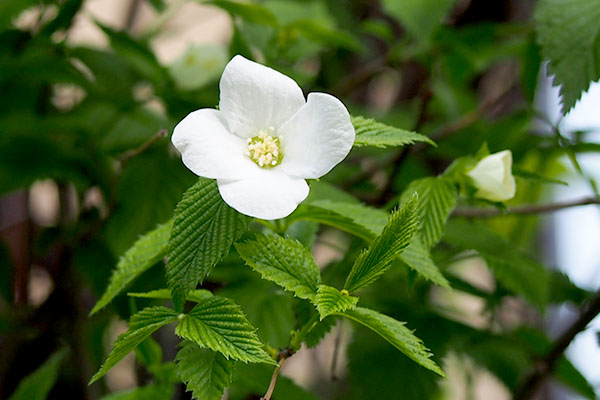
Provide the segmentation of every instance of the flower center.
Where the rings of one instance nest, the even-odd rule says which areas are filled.
[[[270,127],[268,133],[264,131],[260,131],[258,135],[248,139],[248,150],[247,155],[259,166],[263,168],[271,168],[280,164],[283,157],[280,147],[280,141],[278,137],[274,137],[269,134],[274,132],[274,128]]]

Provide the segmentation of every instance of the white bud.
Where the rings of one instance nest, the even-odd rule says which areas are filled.
[[[514,197],[516,190],[516,183],[511,171],[512,165],[512,154],[510,150],[503,151],[489,155],[478,162],[474,168],[467,173],[472,179],[477,191],[474,197],[501,202],[506,201]]]

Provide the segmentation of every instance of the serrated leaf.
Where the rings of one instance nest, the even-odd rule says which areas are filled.
[[[415,192],[419,194],[419,201],[417,213],[420,219],[419,237],[426,248],[430,248],[438,242],[442,235],[446,222],[456,203],[457,190],[453,181],[449,179],[441,177],[430,177],[414,181],[404,190],[401,200],[402,203],[409,200]]]
[[[163,307],[149,307],[133,315],[129,322],[129,327],[127,331],[119,336],[113,346],[113,348],[106,360],[99,370],[91,379],[89,384],[94,383],[102,377],[124,357],[133,350],[148,337],[160,328],[168,324],[177,320],[177,313],[173,310]]]
[[[227,358],[231,358],[245,362],[262,362],[276,364],[263,349],[263,345],[259,341],[254,329],[238,306],[230,299],[215,296],[198,303],[191,312],[183,317],[176,329],[176,334],[205,348],[220,352]]]
[[[440,375],[445,377],[444,373],[434,361],[430,358],[431,354],[419,338],[414,335],[412,331],[405,327],[404,323],[396,320],[390,317],[369,309],[358,307],[353,310],[346,311],[339,314],[355,321],[369,328],[378,334],[411,359],[420,365]]]
[[[371,244],[368,249],[359,255],[352,268],[345,284],[345,289],[351,293],[371,283],[389,268],[390,263],[409,245],[414,234],[418,227],[418,219],[416,213],[418,201],[415,195],[410,201],[404,204],[402,208],[392,213],[386,225],[381,234]]]
[[[446,227],[444,241],[464,249],[472,249],[477,251],[484,259],[496,278],[505,288],[523,296],[537,306],[542,309],[548,301],[548,293],[550,285],[550,275],[544,267],[521,252],[516,246],[510,243],[503,237],[481,224],[476,224],[461,220],[452,220]]]
[[[141,293],[139,292],[131,292],[126,295],[133,297],[141,298],[160,299],[171,299],[171,292],[167,289],[159,289]],[[210,291],[203,289],[195,289],[188,293],[186,297],[186,301],[199,302],[213,295]]]
[[[172,293],[175,309],[179,311],[183,309],[184,300],[187,294],[206,278],[212,269],[229,250],[231,244],[241,236],[247,229],[252,219],[239,213],[230,207],[221,199],[215,180],[200,178],[198,182],[185,192],[183,198],[176,208],[171,237],[169,241],[169,258],[166,272],[168,286]]]
[[[8,400],[44,400],[56,382],[59,375],[61,365],[67,353],[67,349],[62,349],[52,355],[39,367],[33,372],[21,380],[13,393]]]
[[[384,148],[387,147],[396,147],[414,144],[416,142],[424,142],[432,145],[436,145],[432,140],[425,136],[418,133],[390,126],[376,121],[372,119],[368,119],[361,116],[352,116],[351,120],[356,132],[354,146],[372,146]]]
[[[185,384],[188,391],[192,391],[192,397],[199,400],[219,400],[222,398],[224,391],[231,383],[235,361],[226,359],[222,354],[208,349],[204,349],[191,342],[185,341],[176,356],[177,368],[177,373],[180,378]]]
[[[315,305],[319,314],[321,321],[330,315],[336,313],[354,309],[359,299],[358,297],[352,296],[343,293],[333,287],[325,285],[319,285],[318,291],[315,300]]]
[[[442,287],[449,288],[450,284],[434,263],[431,257],[430,251],[424,247],[418,236],[413,236],[413,239],[409,245],[400,255],[399,257],[403,262],[420,275],[432,282]]]
[[[166,253],[170,233],[172,225],[172,220],[167,223],[160,225],[152,231],[139,238],[133,245],[119,260],[116,267],[111,276],[109,285],[90,313],[91,316],[107,305],[124,289],[136,278],[164,257]]]
[[[319,201],[316,205],[308,204],[301,205],[288,219],[289,222],[303,220],[312,221],[325,224],[336,228],[366,240],[370,240],[374,237],[374,233],[366,227],[360,224],[351,217],[340,214],[339,212],[329,208],[336,202],[324,201]],[[321,207],[327,204],[327,208]]]
[[[597,22],[600,18],[600,0],[540,0],[537,4],[534,17],[538,42],[542,49],[543,57],[550,60],[549,73],[554,74],[554,86],[561,86],[560,90],[565,113],[571,109],[580,97],[583,91],[587,90],[591,82],[600,80],[600,26]]]
[[[236,244],[235,246],[239,254],[252,269],[261,274],[262,278],[274,282],[289,291],[294,292],[296,296],[305,299],[313,299],[317,292],[321,279],[318,267],[308,249],[296,240],[273,235],[257,235],[256,240]]]

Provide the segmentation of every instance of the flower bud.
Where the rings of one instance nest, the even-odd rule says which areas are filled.
[[[503,151],[489,155],[478,162],[478,164],[466,174],[471,178],[474,185],[477,190],[474,196],[480,198],[492,201],[501,202],[506,201],[514,197],[516,190],[516,183],[511,171],[512,163],[512,154],[510,150]]]

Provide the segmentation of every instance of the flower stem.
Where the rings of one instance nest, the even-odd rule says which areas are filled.
[[[496,209],[480,209],[476,208],[470,209],[458,209],[454,211],[452,215],[455,217],[480,218],[488,218],[509,215],[523,215],[545,213],[558,211],[565,208],[595,204],[600,204],[600,198],[589,197],[572,201],[535,205],[528,205],[511,208],[505,211],[503,211]]]

